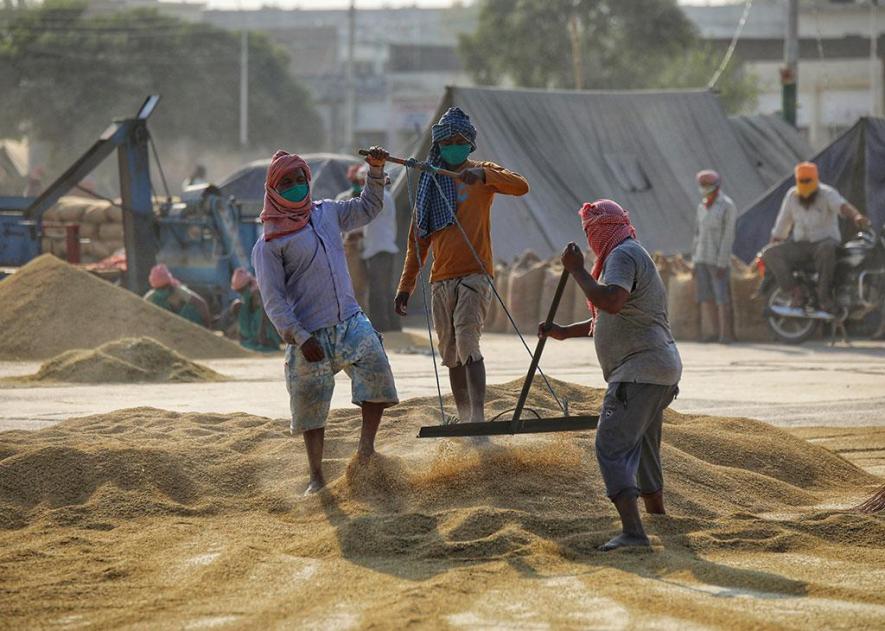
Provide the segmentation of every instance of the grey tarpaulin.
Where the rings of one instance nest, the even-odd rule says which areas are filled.
[[[814,153],[812,148],[798,130],[784,121],[781,117],[773,115],[744,115],[728,117],[745,152],[768,187],[780,182],[785,175],[791,173],[797,163],[809,159]]]
[[[885,119],[875,118],[863,118],[810,160],[817,164],[821,181],[837,188],[845,198],[871,219],[874,227],[878,230],[885,220]],[[773,226],[784,196],[789,188],[794,185],[794,176],[790,173],[752,205],[739,219],[737,225],[734,253],[744,261],[750,262],[764,245],[768,243]],[[843,221],[843,236],[848,236],[855,230]]]
[[[689,251],[695,226],[695,210],[699,199],[694,176],[700,169],[713,168],[721,173],[725,189],[742,209],[763,193],[767,184],[748,157],[716,96],[707,91],[633,91],[611,92],[521,90],[448,87],[433,122],[449,107],[457,105],[470,115],[479,132],[474,159],[494,161],[527,177],[532,191],[523,197],[498,196],[493,209],[493,242],[496,260],[510,260],[529,247],[544,258],[560,251],[567,242],[585,239],[576,213],[583,202],[605,197],[615,199],[630,211],[641,240],[648,249],[672,253]],[[409,217],[406,184],[401,175],[394,187],[401,220],[399,235],[404,249]],[[429,126],[413,155],[424,160],[430,143]]]

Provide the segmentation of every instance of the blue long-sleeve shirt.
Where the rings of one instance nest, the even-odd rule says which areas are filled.
[[[383,190],[385,176],[381,168],[371,168],[367,179],[367,183],[359,197],[341,201],[325,200],[315,203],[308,225],[297,232],[267,241],[260,237],[252,250],[252,260],[267,315],[282,337],[290,337],[300,346],[317,330],[342,322],[362,310],[355,297],[345,255],[341,233],[363,227],[375,218],[383,209]]]

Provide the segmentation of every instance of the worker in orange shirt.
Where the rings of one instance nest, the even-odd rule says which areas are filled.
[[[530,190],[526,178],[491,162],[477,162],[467,158],[475,150],[477,131],[466,114],[456,106],[449,109],[432,129],[432,144],[429,157],[430,164],[460,173],[459,180],[422,174],[418,185],[416,213],[411,226],[404,266],[395,302],[395,310],[401,316],[406,315],[408,300],[415,287],[419,270],[432,248],[434,259],[431,273],[432,313],[442,362],[447,368],[460,422],[481,422],[485,420],[484,407],[486,387],[486,372],[479,344],[483,325],[493,295],[488,280],[494,274],[491,235],[491,207],[495,194],[524,195]]]

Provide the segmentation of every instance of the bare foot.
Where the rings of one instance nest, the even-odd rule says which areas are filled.
[[[361,447],[356,451],[357,458],[361,463],[365,463],[376,453],[373,447],[365,448]]]
[[[303,494],[304,496],[308,496],[314,494],[318,492],[325,487],[326,483],[323,477],[321,475],[320,477],[312,478],[311,479],[308,486]]]
[[[604,544],[600,545],[597,549],[603,552],[607,552],[622,548],[634,547],[641,548],[650,548],[651,544],[647,536],[643,536],[633,535],[625,533],[621,533]]]

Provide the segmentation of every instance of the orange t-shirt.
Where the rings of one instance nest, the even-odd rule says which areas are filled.
[[[529,191],[529,185],[524,177],[491,162],[476,162],[468,160],[459,169],[482,167],[485,172],[485,182],[468,185],[460,181],[457,182],[457,219],[482,262],[482,267],[472,253],[457,225],[451,225],[419,240],[422,266],[432,248],[434,256],[430,282],[435,282],[485,272],[492,276],[494,272],[491,236],[491,207],[495,193],[520,196]],[[415,287],[419,267],[415,251],[415,227],[413,219],[409,234],[407,251],[398,291],[412,293]]]

